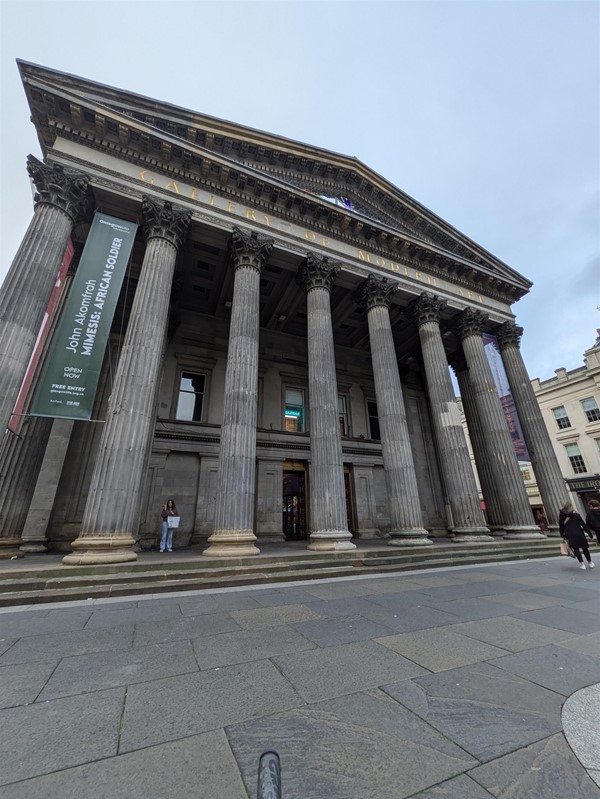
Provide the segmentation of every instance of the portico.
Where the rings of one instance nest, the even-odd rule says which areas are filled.
[[[72,224],[94,208],[141,225],[121,294],[95,405],[94,422],[76,421],[70,428],[61,463],[53,462],[52,508],[46,534],[49,549],[65,552],[64,564],[125,562],[136,558],[135,544],[146,550],[156,545],[161,504],[173,496],[182,517],[174,547],[198,546],[206,557],[232,558],[260,554],[261,541],[305,540],[308,549],[331,552],[354,549],[353,537],[383,539],[393,546],[428,546],[436,536],[462,542],[491,543],[490,533],[522,537],[541,535],[531,516],[502,407],[494,401],[480,334],[501,332],[502,352],[530,448],[549,456],[530,397],[518,389],[527,371],[514,352],[512,304],[530,288],[527,280],[354,159],[188,112],[40,67],[20,63],[24,86],[44,148],[44,168],[78,182],[74,210],[60,211],[60,242],[54,217],[36,221],[29,236],[52,242],[53,264],[59,261],[69,236],[84,243],[88,226]],[[13,552],[27,536],[26,519],[45,451],[30,440],[18,465],[30,478],[0,486],[0,551]],[[490,446],[477,455],[482,471],[492,470],[481,482],[492,518],[482,515],[450,376],[448,363],[462,363],[458,382],[473,389],[471,423]],[[14,336],[8,317],[1,316],[0,357],[10,358]],[[546,494],[553,501],[560,489],[555,470],[547,469]],[[2,290],[11,305],[20,266],[12,272]],[[19,387],[15,377],[4,391],[9,416]],[[9,433],[0,454],[6,464],[17,458]],[[24,342],[18,361],[26,363],[33,343]],[[35,337],[37,315],[29,323]]]

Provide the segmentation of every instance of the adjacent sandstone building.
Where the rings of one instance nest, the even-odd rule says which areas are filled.
[[[352,158],[24,62],[18,63],[44,159],[29,158],[28,168],[36,190],[32,221],[0,294],[0,430],[9,420],[64,253],[71,240],[76,253],[63,289],[66,294],[94,211],[140,225],[114,317],[91,422],[22,415],[18,435],[6,435],[0,459],[0,549],[4,555],[49,548],[66,552],[65,564],[135,560],[134,542],[147,549],[156,544],[161,503],[173,496],[181,516],[175,547],[198,546],[209,556],[257,555],[264,543],[301,540],[317,551],[353,549],[358,539],[384,537],[391,546],[428,545],[436,535],[490,543],[492,536],[539,537],[482,341],[484,332],[496,335],[551,527],[564,495],[564,483],[521,356],[512,306],[531,286],[530,282],[359,161]],[[484,521],[448,365],[457,375],[487,510]]]

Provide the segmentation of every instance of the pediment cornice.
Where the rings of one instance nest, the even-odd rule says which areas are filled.
[[[367,168],[357,160],[228,123],[40,67],[19,63],[32,115],[44,151],[51,150],[58,136],[73,140],[175,179],[191,183],[313,229],[396,261],[446,276],[451,275],[457,282],[512,303],[527,292],[531,283]],[[327,199],[342,188],[354,208],[340,207]]]

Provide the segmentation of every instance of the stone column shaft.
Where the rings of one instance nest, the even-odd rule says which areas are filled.
[[[533,522],[531,509],[502,406],[485,352],[481,332],[483,324],[483,315],[469,310],[462,313],[460,320],[463,350],[468,367],[479,419],[485,430],[484,440],[485,452],[498,488],[498,496],[502,512],[505,529],[509,538],[543,538],[544,536]]]
[[[523,329],[508,322],[501,326],[498,336],[500,351],[523,434],[546,514],[550,535],[559,535],[558,524],[559,510],[568,499],[568,491],[557,460],[555,452],[519,348],[520,337]]]
[[[398,546],[432,545],[423,526],[421,507],[402,391],[389,313],[389,304],[397,286],[384,278],[377,278],[372,275],[357,290],[355,297],[360,304],[367,308],[367,314],[375,390],[391,524],[389,545]]]
[[[214,532],[208,540],[210,545],[202,554],[211,557],[236,557],[259,554],[260,550],[255,546],[254,521],[259,339],[260,305],[260,275],[273,247],[273,241],[235,228],[232,237],[232,262],[235,272],[225,384],[225,392],[219,456],[218,484],[216,500]]]
[[[67,565],[102,563],[117,563],[135,560],[138,556],[132,549],[145,471],[154,430],[157,387],[165,344],[171,286],[178,249],[187,232],[191,215],[173,209],[170,203],[158,204],[145,198],[143,208],[147,238],[147,245],[123,346],[117,370],[79,536],[72,544],[74,551],[62,560]]]
[[[339,423],[338,398],[333,334],[331,316],[330,293],[335,277],[339,271],[339,265],[331,264],[327,258],[320,259],[310,253],[297,278],[307,293],[307,327],[311,458],[310,473],[310,543],[307,549],[321,551],[355,550],[348,527],[342,451]]]
[[[458,542],[465,541],[492,542],[480,505],[477,488],[458,406],[453,389],[439,323],[439,315],[446,303],[425,292],[410,307],[410,314],[417,323],[423,358],[431,411],[432,425],[448,500],[452,512],[454,540]]]
[[[0,440],[6,429],[34,347],[36,339],[74,223],[89,211],[88,179],[81,175],[71,175],[58,166],[50,167],[29,156],[28,170],[36,185],[34,216],[0,290]]]
[[[480,484],[486,508],[487,523],[493,536],[501,536],[505,535],[499,498],[490,464],[487,459],[485,447],[485,432],[479,419],[473,391],[469,377],[469,373],[465,363],[463,368],[455,366],[455,373],[458,381],[459,389]]]

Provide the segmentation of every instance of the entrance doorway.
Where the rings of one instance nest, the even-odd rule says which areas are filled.
[[[349,466],[344,466],[344,475],[345,493],[348,529],[354,538],[355,536],[356,527],[355,520],[353,487],[353,481],[351,469]]]
[[[306,477],[304,468],[286,470],[284,465],[283,478],[283,518],[282,523],[285,540],[302,540],[307,538],[306,511]]]

